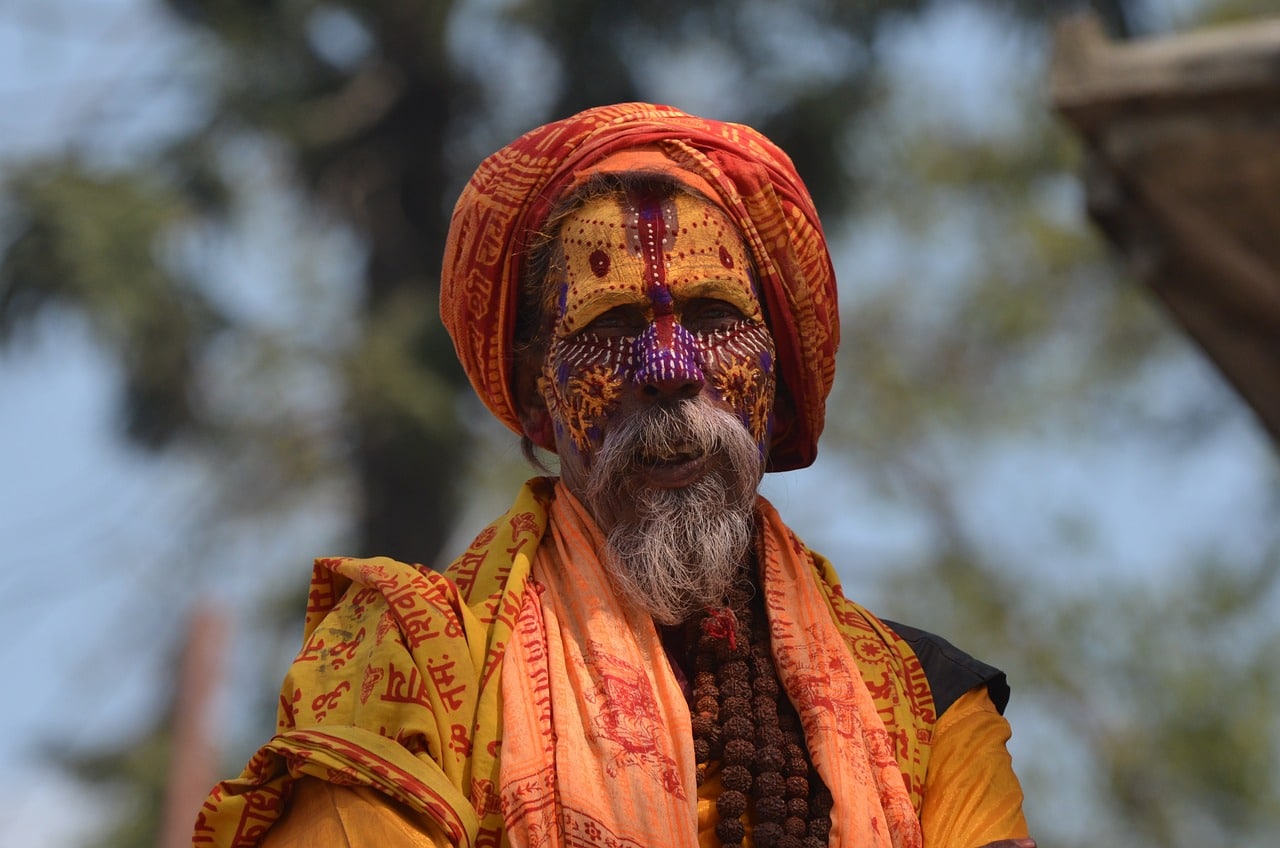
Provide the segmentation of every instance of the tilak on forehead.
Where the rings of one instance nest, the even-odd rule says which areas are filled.
[[[750,272],[750,264],[740,235],[715,205],[692,195],[679,194],[669,197],[633,192],[621,197],[592,200],[565,218],[559,234],[564,274],[555,311],[557,336],[572,335],[616,305],[635,305],[643,299],[655,322],[670,330],[678,320],[679,305],[690,300],[708,296],[726,300],[752,320],[764,320]]]
[[[691,334],[676,322],[674,300],[667,278],[667,257],[674,246],[678,223],[674,202],[664,203],[655,196],[631,194],[627,198],[634,211],[634,230],[644,267],[643,278],[653,310],[653,323],[637,342],[637,358],[641,361],[633,380],[641,384],[657,380],[673,380],[696,381],[700,377],[696,343]]]
[[[668,215],[674,220],[674,204],[668,203],[664,205],[660,199],[651,195],[628,194],[627,201],[634,208],[635,228],[639,251],[644,263],[644,280],[654,305],[655,319],[672,319],[674,315],[673,299],[667,284],[665,255],[674,245],[674,232],[668,244],[669,230],[674,230],[675,226],[668,226]],[[663,321],[665,326],[670,326],[672,320]]]

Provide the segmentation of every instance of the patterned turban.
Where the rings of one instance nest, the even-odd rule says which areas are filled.
[[[752,255],[778,357],[779,398],[768,470],[782,471],[811,465],[824,422],[825,402],[832,385],[839,330],[834,271],[813,202],[788,156],[760,133],[746,126],[696,117],[667,106],[631,103],[595,108],[533,130],[485,159],[467,184],[453,212],[442,271],[441,317],[473,386],[491,412],[516,433],[522,432],[514,391],[513,332],[526,253],[556,200],[593,172],[633,167],[637,160],[661,162],[661,169],[710,195],[740,229]]]

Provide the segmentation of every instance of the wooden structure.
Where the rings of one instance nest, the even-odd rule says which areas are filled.
[[[1201,346],[1256,413],[1273,438],[1280,443],[1280,18],[1208,29],[1184,35],[1127,42],[1111,42],[1094,17],[1086,15],[1064,18],[1056,29],[1051,88],[1055,108],[1083,139],[1086,158],[1084,179],[1090,216],[1127,261],[1133,273],[1151,288],[1185,330]]]

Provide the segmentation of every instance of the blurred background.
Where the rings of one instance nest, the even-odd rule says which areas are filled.
[[[534,125],[601,103],[641,98],[759,127],[791,154],[819,204],[840,278],[844,341],[821,454],[814,468],[769,478],[766,492],[803,537],[837,564],[850,595],[884,616],[934,630],[1010,673],[1014,757],[1041,846],[1269,846],[1280,829],[1280,521],[1280,472],[1274,440],[1247,403],[1086,217],[1082,140],[1055,110],[1047,79],[1061,16],[1090,10],[1116,44],[1259,20],[1274,3],[1201,0],[1078,3],[705,0],[9,0],[0,7],[0,491],[0,663],[8,681],[0,701],[0,845],[143,846],[182,844],[205,788],[238,770],[272,731],[277,685],[299,643],[312,556],[385,554],[440,566],[501,509],[532,469],[469,392],[436,315],[438,273],[451,204],[480,158]]]

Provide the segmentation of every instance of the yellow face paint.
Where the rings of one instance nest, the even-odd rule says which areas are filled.
[[[737,230],[718,207],[704,200],[682,195],[663,199],[649,195],[592,200],[564,220],[559,234],[560,283],[550,308],[553,324],[551,346],[541,383],[557,432],[557,440],[586,455],[599,443],[605,422],[618,410],[626,393],[642,392],[673,382],[699,393],[705,388],[738,415],[764,453],[767,446],[775,386],[774,348],[752,281],[745,249]]]
[[[696,299],[719,299],[736,307],[748,320],[763,322],[761,307],[750,277],[750,267],[740,235],[721,210],[709,202],[685,194],[655,202],[661,214],[661,235],[642,232],[641,209],[629,200],[609,197],[590,202],[564,219],[560,232],[564,266],[555,336],[563,338],[575,334],[605,312],[619,306],[639,306],[653,319],[670,304],[679,318],[680,306]]]

